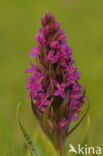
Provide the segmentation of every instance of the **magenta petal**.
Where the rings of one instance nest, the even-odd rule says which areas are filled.
[[[32,48],[31,51],[32,49],[32,53],[38,54],[39,53],[39,49],[37,48]]]
[[[80,115],[76,116],[74,116],[73,115],[72,120],[78,120],[78,119]]]
[[[48,24],[45,28],[46,33],[49,34],[49,26]]]
[[[52,43],[51,41],[50,47],[53,48],[59,48],[59,45],[57,41],[53,41]]]
[[[55,91],[54,95],[57,96],[61,94],[62,93],[58,90],[56,91]]]
[[[55,30],[58,30],[60,27],[60,23],[56,23],[55,26]]]
[[[48,55],[46,59],[48,60],[46,61],[51,60],[52,57],[54,53],[54,50],[50,50],[52,51],[49,51]]]
[[[38,48],[32,48],[32,53],[31,53],[27,55],[33,58],[37,58],[35,57],[39,56],[39,52]]]
[[[53,80],[53,84],[57,87],[59,84],[56,80]]]
[[[32,53],[31,53],[27,55],[30,56],[32,58],[36,58],[38,56]]]
[[[46,101],[42,104],[45,106],[47,106],[50,102],[48,100],[44,100]]]
[[[67,120],[63,117],[59,123],[59,127],[61,131],[68,123],[68,120]]]
[[[56,63],[58,60],[60,56],[60,53],[58,51],[54,57],[53,55],[52,62],[52,63]]]
[[[45,43],[45,38],[42,32],[41,32],[38,37],[40,39],[41,43]]]
[[[62,92],[61,96],[64,100],[66,97],[66,96],[64,92]]]
[[[25,72],[28,73],[32,73],[34,71],[31,69],[26,69]]]
[[[66,34],[65,36],[64,34],[60,36],[59,39],[60,40],[64,40],[62,39],[66,38]]]
[[[44,25],[46,25],[46,17],[45,15],[42,19],[43,26]]]
[[[59,96],[60,95],[64,100],[66,97],[66,96],[64,92],[65,91],[58,90],[57,91],[56,90],[54,94],[55,96]]]

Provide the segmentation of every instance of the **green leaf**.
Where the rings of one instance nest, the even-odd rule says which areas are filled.
[[[37,124],[35,128],[33,138],[32,139],[34,143],[36,146],[37,148],[38,146],[39,154],[42,156],[42,155],[47,156],[58,156],[58,152],[56,150],[54,146],[50,140],[45,134],[41,128],[39,124]],[[30,153],[29,150],[27,156],[30,156]]]
[[[22,124],[20,120],[19,121],[19,117],[18,113],[20,104],[18,104],[16,115],[17,119],[17,121],[22,132],[24,136],[26,142],[31,153],[31,156],[39,156],[39,154],[36,147],[35,146],[32,141],[25,129]]]
[[[85,147],[86,144],[88,144],[89,137],[90,125],[90,118],[88,114],[88,117],[87,126],[85,134],[83,141],[81,145],[81,147]],[[83,154],[78,154],[75,156],[83,156]]]

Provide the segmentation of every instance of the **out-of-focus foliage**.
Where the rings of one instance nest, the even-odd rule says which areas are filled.
[[[103,123],[102,125],[103,117],[102,113],[103,107],[103,98],[102,100],[103,89],[103,51],[103,0],[62,0],[54,0],[50,1],[44,0],[32,0],[28,1],[26,0],[19,1],[21,0],[1,0],[0,3],[0,102],[1,106],[0,111],[0,155],[7,153],[7,156],[21,156],[27,154],[27,148],[24,142],[24,138],[23,138],[17,125],[15,114],[16,110],[17,104],[20,100],[22,104],[21,109],[21,118],[26,126],[31,137],[37,123],[33,115],[31,108],[30,102],[27,98],[27,91],[25,91],[26,82],[27,77],[24,71],[29,67],[30,58],[27,55],[30,51],[33,46],[36,46],[36,43],[34,39],[34,35],[38,32],[38,28],[40,27],[40,17],[44,16],[45,12],[51,11],[55,15],[58,22],[61,22],[63,28],[65,29],[68,36],[68,42],[73,49],[73,54],[78,66],[79,66],[79,71],[83,73],[82,76],[81,83],[85,84],[87,92],[88,97],[90,102],[90,110],[89,112],[91,121],[90,136],[89,143],[93,146],[102,146],[103,140]],[[83,132],[85,128],[86,124],[86,118],[78,128],[69,138],[69,143],[73,144],[76,147],[77,144],[81,143],[84,133]]]

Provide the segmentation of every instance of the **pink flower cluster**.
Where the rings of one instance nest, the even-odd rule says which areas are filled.
[[[55,124],[51,127],[55,128],[55,126],[60,128],[61,130],[68,126],[71,121],[76,120],[77,120],[80,114],[80,109],[83,105],[85,101],[85,94],[81,87],[81,86],[78,81],[80,79],[80,75],[81,73],[77,71],[77,66],[74,66],[75,61],[73,60],[72,53],[72,49],[68,46],[66,38],[66,36],[63,29],[60,29],[60,23],[57,23],[54,16],[49,13],[48,13],[43,17],[42,22],[42,28],[40,28],[39,33],[40,34],[36,35],[36,40],[38,44],[37,48],[32,48],[32,53],[28,55],[34,59],[35,59],[36,63],[36,65],[35,66],[32,62],[31,64],[31,68],[26,70],[27,73],[31,73],[31,74],[30,78],[28,78],[28,86],[25,88],[29,90],[29,96],[32,100],[36,100],[35,107],[41,112],[42,116],[53,97],[54,99],[51,105],[54,114]],[[64,108],[64,112],[60,112],[62,113],[60,120],[58,114],[58,112],[62,105],[64,100],[68,99],[67,100],[67,108],[68,114],[66,113]]]

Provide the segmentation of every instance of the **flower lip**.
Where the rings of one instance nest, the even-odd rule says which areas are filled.
[[[53,80],[54,85],[58,88],[57,89],[54,93],[55,96],[59,96],[60,95],[64,100],[66,97],[66,95],[64,90],[66,86],[66,84],[65,83],[59,84],[57,81]]]

